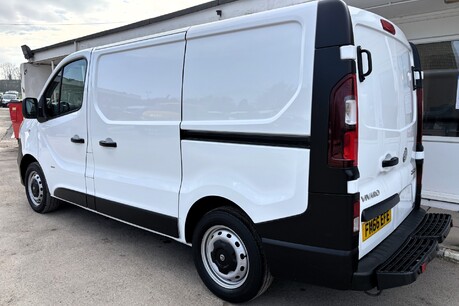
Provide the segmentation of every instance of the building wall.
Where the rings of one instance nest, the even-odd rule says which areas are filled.
[[[51,65],[43,64],[39,64],[25,63],[21,65],[22,83],[21,82],[22,97],[32,97],[37,98],[52,71]]]
[[[459,84],[458,55],[455,59],[451,51],[447,56],[437,54],[438,61],[444,61],[432,67],[425,67],[425,78],[429,78],[431,73],[439,74],[446,71],[453,74],[451,80],[451,75],[446,78],[437,77],[430,88],[425,89],[435,93],[425,95],[425,106],[426,110],[432,104],[444,104],[448,101],[453,108],[448,113],[452,120],[449,124],[455,126],[455,130],[442,135],[438,130],[436,135],[428,132],[424,134],[425,162],[422,197],[428,199],[459,203],[459,138],[456,132],[459,124],[458,116],[459,110],[454,108],[455,103],[459,103],[459,98],[457,94]],[[455,9],[446,11],[394,19],[393,21],[400,27],[411,41],[425,49],[434,43],[442,42],[446,45],[452,41],[459,41],[459,10]]]

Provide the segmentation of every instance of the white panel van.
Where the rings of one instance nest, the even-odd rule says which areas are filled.
[[[359,290],[384,289],[413,283],[435,254],[438,245],[449,232],[452,217],[441,214],[427,214],[420,206],[423,153],[421,134],[422,102],[421,68],[416,51],[398,27],[377,15],[350,7],[338,0],[326,0],[293,6],[76,52],[67,57],[58,65],[37,99],[28,98],[23,101],[24,120],[20,135],[19,169],[30,206],[39,213],[51,212],[63,201],[171,238],[192,246],[196,267],[205,285],[219,297],[230,302],[245,302],[265,292],[273,277],[284,277],[334,288]]]

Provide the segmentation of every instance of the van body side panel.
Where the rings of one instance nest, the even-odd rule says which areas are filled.
[[[315,39],[316,46],[314,59],[311,138],[308,196],[308,208],[305,213],[288,218],[255,224],[262,237],[271,271],[274,276],[286,277],[317,284],[343,289],[350,288],[353,274],[358,262],[358,236],[352,232],[353,204],[358,194],[347,194],[347,182],[358,178],[359,174],[356,168],[342,169],[329,168],[327,161],[328,152],[329,102],[334,86],[345,76],[356,71],[355,62],[351,60],[340,60],[340,45],[353,45],[352,24],[347,6],[343,2],[333,1],[322,1],[318,3],[317,22],[317,35]],[[290,254],[298,260],[286,260],[285,254]],[[330,19],[340,21],[331,23]]]
[[[92,103],[90,107],[89,120],[90,137],[94,167],[94,193],[96,210],[109,215],[117,215],[127,207],[131,208],[134,215],[142,211],[150,211],[160,215],[177,218],[178,214],[178,196],[181,180],[180,134],[182,73],[185,45],[184,32],[144,40],[136,42],[95,49],[93,53],[91,92]]]
[[[306,4],[269,11],[251,16],[245,16],[210,24],[192,27],[187,33],[187,45],[183,91],[183,118],[182,129],[188,130],[292,135],[310,135],[311,91],[312,87],[313,45],[309,38],[315,35],[315,10],[317,3]]]
[[[317,3],[308,3],[206,25],[191,27],[186,36],[187,40],[183,93],[182,150],[183,166],[183,179],[180,197],[180,231],[184,232],[186,217],[189,210],[200,199],[207,196],[219,196],[234,202],[255,222],[263,222],[304,213],[308,206],[308,186],[310,118],[312,89],[312,72],[314,53],[313,37],[315,32]]]
[[[302,168],[307,172],[309,160],[309,151],[304,149],[277,147],[270,147],[262,145],[253,145],[183,140],[182,144],[183,160],[183,174],[184,178],[180,198],[181,203],[195,203],[200,199],[210,195],[223,197],[233,202],[246,212],[254,222],[262,222],[266,220],[293,215],[303,212],[307,198],[307,191],[308,177],[297,170]],[[180,205],[180,212],[186,214],[186,205]]]

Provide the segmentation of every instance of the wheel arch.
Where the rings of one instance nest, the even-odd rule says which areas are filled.
[[[23,156],[20,163],[20,175],[22,184],[25,184],[25,174],[29,165],[34,162],[38,162],[36,158],[29,154],[27,154]]]
[[[247,220],[253,224],[253,222],[251,219],[243,209],[232,201],[220,196],[207,196],[196,201],[191,207],[188,212],[185,223],[185,240],[187,243],[191,243],[193,236],[194,231],[200,219],[208,212],[217,208],[226,207],[230,207],[236,210],[244,216]]]

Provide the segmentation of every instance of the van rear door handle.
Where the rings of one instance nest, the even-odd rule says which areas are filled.
[[[372,56],[370,51],[362,48],[359,45],[357,48],[358,65],[359,77],[359,81],[362,82],[366,79],[365,78],[371,74],[373,69],[372,64]],[[366,72],[363,71],[363,59],[362,54],[366,54],[368,67]]]
[[[392,167],[398,164],[399,163],[399,159],[398,157],[394,157],[389,160],[383,160],[382,163],[382,167],[384,168],[388,167]]]
[[[71,139],[71,142],[80,144],[84,144],[85,140],[84,139],[79,137],[78,135],[74,135]]]
[[[115,142],[110,138],[106,138],[105,140],[101,140],[99,141],[99,145],[105,147],[111,147],[115,148],[117,147],[117,143]]]

